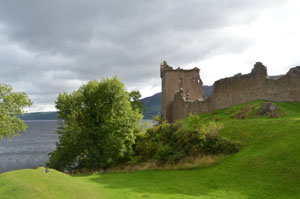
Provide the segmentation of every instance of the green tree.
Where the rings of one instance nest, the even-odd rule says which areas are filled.
[[[143,101],[140,100],[141,96],[140,92],[137,90],[133,90],[135,91],[131,91],[129,94],[132,108],[135,110],[137,110],[140,112],[138,113],[142,113],[144,112]]]
[[[58,110],[58,117],[60,121],[60,126],[57,131],[60,136],[57,144],[57,148],[51,155],[47,166],[60,170],[67,170],[71,171],[89,169],[105,169],[128,158],[133,154],[132,147],[134,143],[136,134],[138,131],[138,123],[143,119],[138,109],[132,108],[130,100],[130,96],[123,83],[118,80],[119,79],[115,77],[111,79],[105,79],[101,81],[91,81],[81,87],[76,91],[70,94],[65,93],[59,94],[56,103],[56,107]]]
[[[4,84],[0,84],[0,139],[3,139],[5,137],[10,137],[15,134],[19,132],[23,132],[26,130],[27,126],[22,120],[17,117],[17,115],[22,115],[24,112],[24,108],[29,106],[32,105],[32,102],[24,92],[13,92],[12,86]]]

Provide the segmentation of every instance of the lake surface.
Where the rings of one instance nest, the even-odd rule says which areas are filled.
[[[0,173],[13,170],[29,168],[35,168],[40,166],[44,166],[48,159],[48,153],[54,151],[56,147],[56,142],[58,139],[58,135],[55,133],[57,125],[57,121],[42,121],[33,120],[24,122],[28,125],[27,131],[23,133],[20,133],[20,136],[15,136],[12,138],[7,138],[0,141]]]
[[[28,120],[24,122],[28,125],[27,131],[23,133],[20,133],[20,136],[15,136],[12,138],[6,138],[0,141],[0,173],[19,169],[34,168],[42,166],[45,166],[45,164],[48,160],[48,153],[54,151],[56,147],[56,142],[58,139],[58,135],[56,134],[57,122],[56,120],[51,121],[51,120]],[[152,123],[152,120],[144,120],[149,122]]]

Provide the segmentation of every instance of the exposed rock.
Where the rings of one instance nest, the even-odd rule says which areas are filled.
[[[274,104],[270,102],[266,102],[268,103],[263,104],[261,108],[259,109],[257,114],[260,115],[264,115],[275,112],[277,110],[277,106]]]
[[[280,111],[276,105],[270,102],[266,102],[268,103],[264,103],[260,109],[258,110],[257,115],[266,115],[272,118],[275,118],[280,117],[284,115],[283,112]]]
[[[250,105],[249,105],[242,107],[242,108],[235,116],[234,114],[234,118],[241,119],[247,119],[249,115],[253,110],[253,107]]]

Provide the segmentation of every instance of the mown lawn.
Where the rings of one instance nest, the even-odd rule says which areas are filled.
[[[244,105],[240,105],[227,109],[197,116],[197,121],[206,122],[213,120],[224,124],[224,128],[220,134],[225,137],[241,142],[242,147],[241,151],[229,157],[221,159],[210,166],[190,169],[170,170],[153,170],[129,172],[84,174],[71,176],[52,170],[46,174],[43,168],[32,170],[24,170],[9,172],[0,175],[0,198],[52,198],[82,198],[87,199],[99,198],[108,199],[123,198],[170,198],[174,199],[193,198],[213,199],[217,198],[238,199],[248,198],[253,199],[295,199],[300,198],[300,103],[276,103],[286,115],[280,118],[256,117],[255,113],[264,101],[257,101]],[[246,119],[237,119],[233,117],[245,106],[250,106],[252,111],[246,112]],[[188,119],[183,122],[188,128],[193,128],[193,124]]]

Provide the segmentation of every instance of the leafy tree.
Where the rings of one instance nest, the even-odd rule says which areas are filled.
[[[129,94],[132,108],[135,110],[137,110],[140,112],[138,113],[142,113],[144,112],[143,101],[139,100],[141,97],[141,95],[139,91],[137,90],[130,92]]]
[[[89,169],[105,169],[130,157],[133,153],[132,148],[138,128],[137,126],[142,117],[138,109],[132,108],[129,94],[126,90],[124,84],[115,77],[111,79],[105,79],[101,81],[91,81],[81,87],[76,91],[70,94],[63,93],[58,96],[56,103],[56,107],[58,110],[58,117],[60,121],[60,126],[57,131],[60,136],[57,144],[57,148],[51,155],[47,166],[60,170],[67,170],[71,171]]]
[[[10,137],[15,134],[25,131],[27,127],[25,123],[20,119],[16,116],[18,115],[22,115],[24,112],[24,108],[29,106],[32,105],[32,102],[24,92],[13,92],[12,86],[4,84],[0,84],[0,139],[2,139],[5,137]]]

